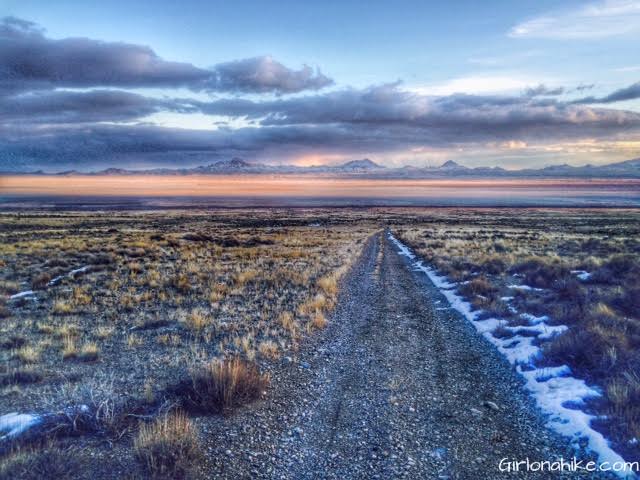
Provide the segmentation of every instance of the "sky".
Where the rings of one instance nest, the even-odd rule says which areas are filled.
[[[451,159],[468,166],[539,167],[554,164],[600,164],[640,157],[640,0],[443,2],[331,1],[318,2],[280,1],[84,1],[0,0],[0,171],[12,171],[168,167],[191,167],[240,156],[247,161],[304,165],[341,162],[366,157],[387,166],[435,166]]]

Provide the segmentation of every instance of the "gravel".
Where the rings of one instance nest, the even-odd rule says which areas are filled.
[[[499,353],[453,310],[439,308],[447,302],[424,275],[411,271],[406,259],[398,255],[383,233],[373,236],[343,283],[339,303],[326,330],[308,340],[295,355],[284,357],[272,372],[272,385],[263,399],[229,417],[199,418],[207,453],[202,478],[339,479],[364,478],[415,478],[487,480],[497,478],[611,478],[598,473],[501,473],[498,468],[500,460],[569,460],[578,454],[568,446],[568,441],[545,429],[543,419],[525,392],[520,379]]]

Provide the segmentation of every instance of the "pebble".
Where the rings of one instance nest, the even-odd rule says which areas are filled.
[[[483,405],[488,408],[495,411],[500,411],[500,409],[498,405],[494,402],[490,401],[487,401],[483,402]]]

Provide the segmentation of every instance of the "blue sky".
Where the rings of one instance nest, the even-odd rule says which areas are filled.
[[[3,167],[93,168],[97,164],[190,164],[237,154],[255,162],[335,162],[365,155],[391,165],[430,165],[451,158],[470,165],[539,166],[555,163],[601,163],[640,156],[640,102],[634,88],[640,78],[640,1],[628,0],[589,2],[528,1],[456,2],[342,2],[80,1],[4,1],[0,5],[0,15],[34,23],[28,27],[10,21],[5,33],[7,49],[3,57],[0,37],[0,61],[12,62],[3,71],[20,70],[30,76],[35,69],[12,43],[19,29],[19,42],[35,41],[50,70],[43,78],[25,78],[21,88],[6,86],[11,95],[0,96],[0,109],[13,114],[10,124],[0,125],[0,151],[6,152]],[[114,81],[108,65],[89,80],[67,66],[85,62],[92,49],[118,42],[151,50],[154,59],[192,65],[187,79],[158,80],[157,72],[141,72],[141,80]],[[269,75],[276,69],[281,84],[239,85],[234,82],[251,74],[251,67]],[[88,131],[95,132],[96,153],[73,143]],[[226,86],[203,84],[196,71],[213,71]],[[177,136],[175,149],[154,143],[154,135]],[[81,47],[55,42],[72,37],[91,40]],[[26,101],[39,128],[18,114],[24,110]],[[132,138],[126,146],[115,144],[109,134]],[[252,103],[225,110],[222,100]],[[99,112],[107,93],[109,111]],[[606,97],[614,92],[632,88],[622,96]],[[236,63],[268,56],[269,61]],[[46,145],[43,132],[57,141]],[[68,78],[58,81],[62,66]],[[67,65],[51,65],[56,58]],[[136,142],[146,147],[136,152]],[[365,134],[374,130],[376,139]]]

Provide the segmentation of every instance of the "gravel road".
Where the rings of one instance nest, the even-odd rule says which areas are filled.
[[[340,300],[328,329],[305,344],[294,358],[285,358],[273,372],[274,383],[265,399],[228,418],[203,425],[210,455],[206,475],[225,478],[317,479],[398,478],[487,480],[497,478],[610,478],[595,474],[501,473],[498,467],[501,460],[553,460],[575,456],[566,441],[546,429],[511,366],[461,317],[447,306],[446,300],[422,273],[412,271],[405,257],[399,256],[393,246],[381,232],[370,239],[344,283]]]

